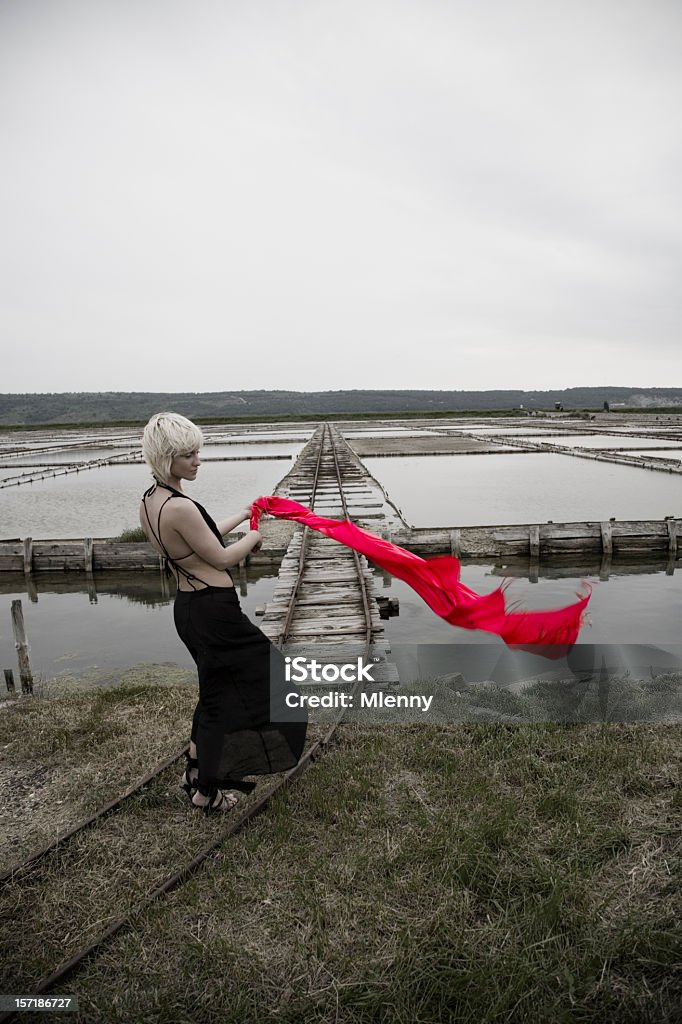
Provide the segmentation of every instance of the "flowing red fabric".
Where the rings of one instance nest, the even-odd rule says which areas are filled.
[[[539,611],[507,611],[502,585],[489,594],[479,595],[460,582],[460,561],[452,555],[424,559],[346,520],[337,520],[322,517],[294,501],[274,496],[264,496],[257,499],[252,505],[251,528],[256,530],[262,513],[293,521],[312,528],[360,552],[381,568],[408,583],[435,613],[453,625],[469,629],[479,629],[499,635],[508,646],[525,649],[555,659],[564,656],[576,640],[584,618],[591,591],[574,603],[562,608]]]

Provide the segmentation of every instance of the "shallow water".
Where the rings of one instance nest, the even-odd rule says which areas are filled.
[[[560,607],[573,603],[586,584],[593,588],[588,608],[590,624],[584,627],[579,638],[582,643],[624,643],[655,644],[670,648],[682,643],[682,567],[677,562],[677,571],[670,574],[663,568],[621,574],[617,568],[609,574],[608,580],[601,580],[593,568],[581,575],[558,578],[541,575],[536,583],[531,583],[528,577],[512,577],[513,563],[508,564],[509,577],[503,567],[490,564],[468,564],[464,562],[461,580],[479,594],[488,593],[499,587],[505,578],[511,580],[505,593],[507,605],[518,603],[523,611]],[[471,631],[451,626],[433,613],[417,594],[404,582],[389,576],[381,578],[381,595],[399,597],[401,614],[384,622],[387,634],[393,643],[449,643],[502,642],[481,631]]]
[[[600,521],[614,516],[619,519],[660,519],[667,515],[679,515],[682,508],[682,480],[677,476],[649,472],[633,467],[598,462],[550,453],[526,453],[521,455],[409,456],[363,459],[371,473],[385,486],[392,500],[401,507],[409,523],[416,526],[456,526],[553,521]],[[114,536],[137,524],[138,499],[152,480],[144,464],[111,465],[4,488],[0,494],[0,537],[69,538]],[[270,493],[291,468],[301,445],[267,445],[279,455],[289,453],[289,459],[203,462],[196,483],[186,485],[186,492],[206,506],[215,519],[228,514],[262,494]],[[231,444],[206,447],[206,453],[232,452]],[[261,445],[245,446],[248,454],[261,454]]]
[[[607,463],[549,453],[529,453],[520,455],[468,455],[379,458],[366,457],[364,461],[370,471],[386,488],[393,501],[401,508],[408,522],[416,527],[461,526],[543,522],[602,521],[614,516],[618,519],[658,519],[682,513],[682,477],[619,464]]]
[[[35,539],[98,537],[111,537],[138,525],[138,508],[142,494],[153,482],[147,465],[134,465],[112,465],[3,489],[0,500],[0,538],[31,536]],[[254,460],[246,461],[204,463],[195,482],[185,485],[184,492],[204,505],[215,519],[223,518],[251,502],[260,495],[271,493],[277,483],[290,469],[293,463],[285,460]]]
[[[348,439],[361,438],[389,438],[398,437],[402,438],[415,437],[420,437],[426,435],[433,436],[437,436],[442,432],[425,428],[421,429],[396,428],[394,429],[377,429],[365,428],[367,429],[350,430],[344,429],[342,432],[344,437]]]
[[[369,469],[384,485],[415,526],[450,526],[498,523],[645,518],[659,518],[682,512],[682,480],[678,477],[553,454],[532,453],[520,455],[431,456],[364,459]],[[173,631],[171,599],[157,574],[96,575],[90,582],[71,574],[34,576],[39,601],[30,601],[23,576],[0,576],[0,667],[16,666],[9,611],[12,598],[22,599],[35,672],[51,675],[124,668],[142,661],[170,662],[190,666],[193,662]],[[109,466],[0,491],[0,537],[109,537],[136,525],[140,495],[152,481],[147,466],[137,465]],[[583,643],[633,643],[673,645],[678,641],[682,619],[682,577],[679,570],[670,576],[663,570],[612,576],[607,583],[599,580],[593,567],[585,577],[595,585],[591,606],[592,628],[580,635]],[[294,462],[279,460],[203,463],[197,481],[185,487],[217,519],[272,491]],[[391,643],[505,645],[489,635],[459,630],[443,622],[401,581],[379,575],[377,593],[400,597],[401,615],[384,622]],[[310,431],[300,431],[300,441],[267,444],[273,433],[217,431],[210,435],[217,443],[204,446],[203,455],[297,454]],[[570,603],[581,583],[578,574],[572,579],[515,580],[508,596],[531,609]],[[112,454],[117,448],[103,447],[105,439],[120,450],[132,450],[140,437],[123,431],[98,434],[99,447],[51,451],[49,457],[66,462]],[[252,618],[255,605],[267,603],[274,589],[276,575],[256,575],[251,568],[242,606]],[[480,564],[464,565],[462,580],[481,593],[500,585],[502,569]],[[407,436],[446,432],[447,426],[431,431],[410,427],[349,431],[347,436]],[[60,439],[48,434],[29,443],[46,449],[48,437],[58,444]],[[450,428],[456,434],[476,427],[471,422]],[[640,440],[632,435],[622,439],[628,448]],[[61,442],[76,442],[80,438],[66,432]],[[529,427],[506,429],[511,438]],[[262,438],[264,444],[242,444],[242,440]],[[657,456],[680,454],[679,446]],[[293,438],[296,433],[282,430],[279,436]],[[642,439],[647,446],[661,444],[653,439]]]
[[[296,442],[286,441],[270,443],[260,442],[252,444],[236,441],[232,443],[209,444],[203,447],[200,452],[200,460],[204,462],[219,458],[226,458],[233,459],[242,457],[251,459],[272,456],[279,458],[287,457],[291,459],[295,459],[304,446],[304,442]]]
[[[542,577],[533,585],[526,579],[514,578],[506,591],[507,604],[516,603],[524,610],[559,607],[572,603],[586,582],[593,587],[588,609],[588,620],[568,658],[556,661],[509,649],[500,638],[481,631],[470,631],[452,626],[433,614],[426,604],[402,581],[390,578],[382,594],[400,599],[400,614],[384,622],[392,656],[403,679],[429,678],[451,672],[461,672],[467,680],[493,679],[503,684],[555,671],[568,675],[575,666],[600,668],[601,657],[605,654],[612,672],[630,671],[633,678],[649,678],[651,672],[682,671],[682,639],[679,625],[682,620],[682,576],[678,570],[672,576],[662,570],[632,574],[611,574],[606,582],[590,571],[580,577],[556,579]],[[503,582],[504,569],[481,564],[463,566],[461,579],[478,593],[489,593]]]
[[[17,680],[16,656],[12,639],[10,611],[12,599],[21,599],[34,676],[54,677],[96,670],[122,669],[143,662],[193,665],[190,655],[176,634],[173,622],[173,604],[174,586],[164,588],[160,574],[138,573],[97,574],[90,583],[80,574],[33,576],[38,601],[30,601],[24,580],[18,574],[0,574],[0,668],[13,668]],[[246,593],[240,586],[237,572],[234,577],[243,610],[255,622],[254,609],[270,600],[277,575],[259,573],[247,566]]]
[[[192,665],[191,658],[175,633],[172,616],[172,589],[164,591],[162,577],[157,573],[97,574],[89,583],[81,574],[41,574],[33,577],[37,601],[30,601],[23,574],[7,574],[0,577],[0,668],[17,667],[10,625],[10,605],[15,598],[22,601],[34,675],[47,677],[76,674],[92,670],[113,671],[144,662]],[[674,651],[679,643],[682,618],[682,567],[679,562],[672,576],[661,567],[640,567],[641,572],[611,573],[607,581],[600,580],[594,569],[565,578],[544,578],[533,584],[523,577],[513,579],[506,593],[507,602],[518,602],[525,609],[556,607],[573,602],[585,581],[594,588],[589,608],[592,625],[581,632],[580,644],[648,644]],[[376,595],[399,597],[400,614],[383,622],[391,646],[476,644],[507,651],[502,641],[490,634],[453,627],[440,618],[403,582],[376,570]],[[462,563],[462,581],[479,593],[487,593],[500,585],[506,573],[525,572],[525,566]],[[245,613],[258,624],[254,609],[271,599],[277,575],[247,567],[246,592],[239,597]]]
[[[308,440],[313,430],[303,431],[283,431],[251,432],[243,431],[234,432],[224,431],[210,435],[205,433],[206,442],[205,447],[209,447],[216,443],[223,442],[237,443],[247,441],[272,441],[285,442],[290,441],[295,442]]]
[[[59,450],[40,450],[1,456],[0,461],[5,466],[10,466],[20,463],[22,467],[27,464],[38,465],[83,464],[94,460],[120,458],[128,454],[140,456],[141,448],[128,445],[119,447],[103,447],[91,448],[87,447]]]
[[[0,433],[0,451],[14,447],[23,448],[51,447],[86,444],[124,444],[130,442],[139,446],[141,442],[141,431],[133,431],[121,428],[120,430],[95,427],[84,431],[54,430],[33,431],[29,432],[13,431]]]
[[[682,460],[682,449],[678,448],[672,448],[659,451],[632,451],[624,450],[622,454],[646,458],[647,460],[652,459],[675,459]]]
[[[468,424],[470,425],[457,429],[462,429],[466,432],[470,432],[478,434],[496,434],[514,436],[534,436],[548,433],[552,430],[551,426],[545,425],[534,427],[531,425],[526,425],[515,427],[492,426],[487,424],[482,425]]]
[[[128,446],[118,447],[79,448],[49,452],[25,453],[0,458],[0,462],[7,466],[11,466],[15,463],[36,465],[71,464],[87,463],[95,460],[117,458],[130,454],[142,459],[140,445],[133,447]],[[296,457],[304,443],[284,439],[282,442],[248,444],[243,441],[236,441],[232,443],[209,443],[201,449],[200,457],[202,461],[226,457],[232,458],[257,456]]]
[[[550,444],[571,447],[581,447],[593,449],[615,449],[628,448],[634,446],[649,448],[661,447],[675,442],[659,438],[632,436],[618,436],[610,435],[586,435],[554,436],[538,439]]]
[[[477,434],[526,437],[530,440],[536,439],[548,443],[562,443],[601,447],[617,447],[623,444],[639,443],[640,438],[644,444],[672,443],[682,437],[682,426],[665,428],[652,425],[646,429],[645,434],[640,434],[642,427],[636,428],[586,433],[573,429],[561,434],[565,427],[564,423],[550,424],[545,423],[536,427],[530,425],[515,427],[471,426],[465,431]],[[648,432],[664,435],[660,438],[647,437]]]
[[[508,437],[519,437],[539,443],[570,447],[580,447],[602,449],[617,449],[626,448],[636,445],[640,447],[653,447],[674,446],[681,432],[677,427],[674,433],[678,436],[653,437],[639,436],[635,434],[614,434],[610,433],[594,434],[586,434],[572,433],[563,435],[549,431],[547,427],[534,430],[527,428],[506,428],[497,430],[493,428],[472,429],[470,433]]]

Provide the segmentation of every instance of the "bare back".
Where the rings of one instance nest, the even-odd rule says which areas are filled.
[[[218,567],[197,553],[186,538],[186,534],[196,535],[198,529],[206,531],[201,546],[204,551],[210,552],[214,546],[218,551],[218,540],[205,522],[197,523],[197,510],[205,511],[194,501],[180,492],[169,493],[167,489],[158,486],[148,491],[140,504],[139,515],[141,526],[150,544],[166,561],[176,580],[179,591],[188,591],[202,589],[206,586],[225,588],[233,588],[234,584],[228,569]]]

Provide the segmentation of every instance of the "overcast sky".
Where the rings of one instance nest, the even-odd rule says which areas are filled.
[[[301,389],[381,388],[538,389],[584,385],[682,386],[682,201],[681,90],[682,4],[677,0],[29,0],[0,0],[0,391]]]

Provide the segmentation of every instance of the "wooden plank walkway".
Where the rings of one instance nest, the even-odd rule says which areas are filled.
[[[366,633],[362,596],[351,549],[310,530],[303,572],[299,580],[299,559],[304,529],[298,527],[281,564],[277,586],[260,624],[261,628],[274,642],[278,641],[292,595],[292,589],[297,583],[296,608],[286,641],[282,646],[283,654],[291,656],[315,657],[331,664],[344,664],[364,654]],[[364,558],[359,556],[366,587],[371,618],[371,641],[369,656],[372,660],[377,659],[370,673],[376,683],[384,685],[398,682],[397,668],[389,661],[390,650],[384,631],[376,599],[373,574]]]
[[[349,518],[360,525],[376,530],[378,520],[387,529],[404,528],[408,525],[399,509],[391,500],[386,490],[372,475],[335,426],[329,425],[333,437],[343,481],[344,491]],[[313,468],[317,457],[320,426],[302,451],[292,469],[277,485],[274,494],[291,499],[309,507],[313,483]],[[337,483],[330,463],[331,455],[323,454],[322,476],[318,484],[315,506],[317,514],[334,518],[343,518],[343,511]]]
[[[276,643],[280,643],[285,655],[321,659],[332,665],[349,664],[356,656],[367,656],[372,662],[371,675],[376,685],[382,688],[398,683],[397,669],[389,660],[389,651],[376,598],[373,573],[366,560],[351,549],[315,531],[298,526],[295,530],[281,564],[275,591],[261,622],[261,629]],[[278,489],[279,494],[299,501],[325,517],[343,518],[346,514],[355,521],[381,517],[384,505],[383,494],[335,429],[318,429],[302,452],[295,467]],[[392,506],[392,522],[404,522]]]

